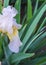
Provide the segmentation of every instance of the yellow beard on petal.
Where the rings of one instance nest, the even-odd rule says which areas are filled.
[[[5,33],[6,33],[6,31],[1,29],[0,28],[0,32]]]
[[[6,33],[10,40],[12,40],[13,37],[18,35],[18,29],[17,28],[13,26],[12,30],[13,28],[13,33],[11,34],[7,33],[9,32]]]
[[[8,32],[4,30],[1,30],[0,28],[0,32],[5,33],[11,41],[13,37],[18,35],[18,29],[14,26],[11,28],[13,29],[13,33],[11,34]]]

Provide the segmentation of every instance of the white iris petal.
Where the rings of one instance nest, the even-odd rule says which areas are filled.
[[[19,29],[23,26],[21,24],[17,24],[16,21],[16,19],[13,19],[13,25],[18,29]]]
[[[6,8],[4,8],[2,12],[5,17],[6,15],[12,17],[17,16],[15,15],[19,12],[13,7],[9,6]]]
[[[0,15],[0,29],[4,30],[10,33],[10,31],[13,31],[12,30],[13,23],[12,19],[11,19],[8,17],[6,17],[2,15],[1,17]],[[13,32],[11,32],[11,33],[12,33]]]
[[[15,36],[17,37],[14,37],[12,41],[11,40],[8,46],[11,51],[17,53],[19,52],[19,48],[22,44],[20,40],[19,36]]]

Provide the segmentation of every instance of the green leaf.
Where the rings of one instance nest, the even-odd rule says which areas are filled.
[[[9,0],[4,0],[4,7],[7,7],[9,4]]]
[[[25,24],[21,30],[19,34],[20,34],[20,38],[21,38],[24,31],[27,25]]]
[[[0,47],[0,60],[2,60],[3,54],[3,50],[1,46]]]
[[[37,11],[38,5],[39,0],[37,0],[36,3],[35,9],[34,10],[34,14],[32,15],[35,15]]]
[[[3,43],[3,47],[4,51],[5,59],[8,65],[10,65],[7,54],[6,49],[4,42]]]
[[[34,59],[34,58],[31,60],[32,59],[26,60],[21,64],[26,65],[45,65],[46,63],[46,56],[42,56],[44,57],[38,57]]]
[[[46,7],[45,2],[40,8],[37,13],[37,14],[33,19],[32,24],[28,27],[30,28],[27,28],[28,26],[26,28],[28,29],[26,33],[22,42],[23,42],[23,44],[22,48],[23,48],[28,40],[32,34],[37,25],[39,21],[46,9]]]
[[[43,2],[41,1],[46,1],[46,0],[39,0],[39,1]]]
[[[2,0],[0,0],[0,14],[2,10]]]
[[[33,44],[34,41],[38,39],[36,38],[38,38],[43,34],[45,33],[43,31],[41,32],[32,39],[27,45],[23,51],[24,52],[26,52],[31,44]],[[33,49],[33,46],[32,47]]]
[[[37,65],[39,61],[40,62],[43,60],[43,56],[44,58],[44,60],[46,56],[46,51],[44,52],[37,52],[37,54],[35,54],[35,57],[34,55],[32,59],[28,59],[27,61],[27,59],[22,61],[21,64],[24,65]],[[45,65],[45,60],[44,61],[41,63],[39,64],[43,64],[44,63]]]
[[[22,25],[24,25],[25,24],[26,14],[25,14],[22,21]]]
[[[2,41],[3,44],[3,48],[6,59],[7,57],[7,60],[12,53],[9,49],[8,46],[9,41],[7,36],[4,34],[2,37],[3,43]]]
[[[0,59],[1,61],[3,56],[3,52],[2,43],[3,43],[1,33],[0,34]]]
[[[31,20],[32,16],[32,5],[31,0],[27,0],[27,21],[29,22]]]
[[[17,22],[20,23],[20,16],[21,4],[21,0],[17,0],[14,7],[18,10],[18,13],[15,18],[16,18]]]
[[[34,57],[34,53],[17,53],[19,54],[15,54],[11,55],[10,60],[11,63],[14,63],[21,60],[32,57],[33,55]]]
[[[2,41],[4,42],[2,42],[4,54],[5,58],[4,57],[3,64],[5,64],[10,65],[9,60],[9,56],[12,54],[8,47],[7,48],[8,43],[8,39],[6,35],[4,34],[2,37]]]
[[[45,23],[46,21],[46,17],[45,17],[41,25],[40,25],[38,30],[36,34],[39,32]]]
[[[46,35],[46,32],[43,34],[34,41],[29,47],[28,52],[35,52],[42,47],[46,45],[46,37],[45,39]]]
[[[46,56],[44,57],[39,57],[33,60],[32,65],[34,64],[35,65],[42,65],[46,64]]]

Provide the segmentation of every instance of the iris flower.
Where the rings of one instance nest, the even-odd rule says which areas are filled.
[[[1,15],[0,13],[0,32],[4,33],[9,37],[10,41],[8,45],[9,49],[13,52],[18,53],[19,52],[19,48],[22,44],[22,42],[20,40],[18,30],[19,29],[23,26],[21,24],[17,24],[16,22],[16,18],[15,20],[14,18],[18,12],[14,7],[10,6],[9,6],[5,8],[3,8],[2,13]]]

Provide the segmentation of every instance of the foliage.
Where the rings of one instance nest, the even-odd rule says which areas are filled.
[[[7,46],[9,41],[8,37],[4,34],[3,36],[1,32],[0,35],[0,61],[2,61],[2,65],[14,65],[12,64],[16,65],[20,65],[18,64],[23,65],[42,65],[46,64],[46,50],[44,50],[42,49],[46,46],[46,17],[42,15],[44,15],[44,12],[46,15],[46,0],[36,0],[34,3],[33,0],[14,0],[16,1],[12,0],[4,0],[3,6],[2,5],[2,1],[0,1],[0,12],[1,12],[3,7],[7,7],[9,4],[13,5],[18,11],[19,14],[18,15],[14,18],[16,18],[18,23],[22,23],[22,27],[20,31],[19,29],[19,32],[20,38],[23,44],[20,49],[20,52],[16,54],[11,52],[8,48]],[[21,5],[23,5],[25,8],[25,10],[23,8]],[[39,3],[42,3],[40,7]],[[21,10],[23,10],[25,11],[21,12]],[[21,15],[20,16],[21,13],[23,14]],[[25,6],[24,5],[25,3]],[[24,12],[24,15],[23,13]],[[22,16],[23,15],[25,16]],[[43,50],[43,53],[42,51]]]

